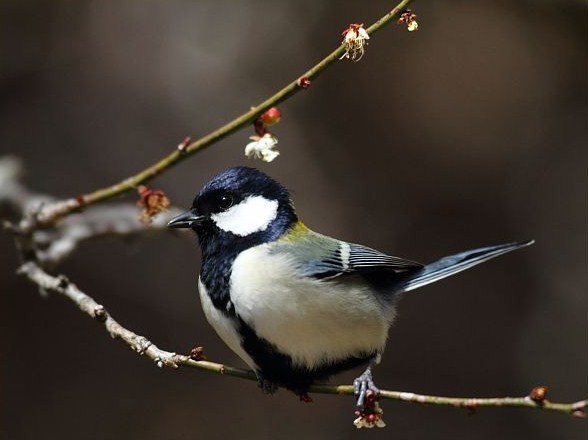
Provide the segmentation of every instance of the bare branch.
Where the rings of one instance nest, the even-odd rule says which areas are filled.
[[[83,292],[65,276],[53,276],[44,271],[39,265],[33,262],[27,262],[18,269],[18,273],[25,276],[45,292],[54,292],[66,297],[77,305],[79,309],[91,317],[103,323],[111,337],[122,340],[136,352],[149,358],[159,366],[167,365],[174,368],[178,366],[178,358],[176,354],[161,350],[154,345],[146,338],[126,329],[110,316],[106,309],[92,298]]]
[[[98,207],[88,212],[77,214],[66,219],[54,229],[45,231],[35,231],[33,237],[38,248],[37,257],[40,263],[54,265],[61,262],[73,252],[79,244],[89,239],[105,236],[114,235],[122,237],[136,235],[148,232],[166,231],[167,217],[159,215],[150,223],[144,223],[140,221],[137,207],[129,203],[118,203]],[[170,212],[171,216],[181,212],[180,208],[174,208]]]
[[[53,228],[47,229],[33,230],[28,234],[22,235],[22,227],[11,227],[8,223],[6,226],[20,236],[20,246],[30,249],[34,252],[35,258],[43,267],[51,267],[61,262],[66,258],[83,242],[89,239],[110,235],[125,237],[150,232],[157,232],[166,230],[167,216],[156,216],[151,223],[140,222],[139,211],[136,205],[129,203],[114,203],[94,208],[86,212],[78,213],[67,218]],[[55,199],[50,196],[32,192],[21,183],[22,165],[19,159],[14,157],[0,157],[0,207],[7,206],[18,214],[30,218],[34,218],[34,214],[45,205],[52,203]],[[182,211],[178,208],[172,207],[168,214],[172,216]]]
[[[0,208],[6,206],[20,215],[27,215],[37,210],[44,204],[55,203],[55,198],[48,195],[32,192],[21,183],[23,168],[21,160],[15,156],[4,156],[0,158]]]
[[[231,367],[216,363],[192,359],[188,356],[178,354],[160,349],[144,336],[138,335],[120,324],[108,313],[104,307],[82,291],[64,276],[52,276],[46,272],[34,262],[27,262],[21,266],[18,272],[26,277],[44,291],[54,292],[66,297],[76,304],[78,308],[91,317],[103,323],[105,328],[112,337],[123,341],[136,352],[147,357],[159,367],[165,366],[175,368],[183,365],[219,374],[251,380],[256,380],[255,374],[251,371]],[[524,397],[484,398],[463,398],[420,395],[408,392],[381,390],[380,397],[388,399],[429,405],[448,406],[473,410],[483,407],[517,407],[533,409],[539,409],[567,414],[577,417],[585,417],[588,400],[584,400],[572,403],[557,403],[548,401],[545,397],[544,387],[539,387],[532,391],[543,388],[540,399],[536,392]],[[308,391],[312,393],[354,395],[353,385],[314,385]]]

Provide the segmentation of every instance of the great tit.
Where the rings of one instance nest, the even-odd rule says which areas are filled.
[[[365,364],[367,369],[355,382],[358,405],[362,404],[368,389],[378,392],[371,379],[371,367],[378,362],[385,345],[389,329],[395,317],[395,306],[402,294],[436,281],[513,250],[529,245],[532,241],[504,244],[475,249],[448,256],[426,265],[402,258],[390,256],[365,246],[338,240],[312,231],[299,220],[287,189],[258,169],[233,166],[209,181],[196,196],[190,209],[169,221],[170,228],[190,228],[197,233],[202,253],[202,262],[198,285],[202,305],[206,318],[226,344],[255,371],[262,389],[271,394],[280,386],[304,397],[311,384],[325,380],[335,374]]]

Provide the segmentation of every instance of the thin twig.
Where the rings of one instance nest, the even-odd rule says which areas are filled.
[[[157,215],[148,222],[142,222],[139,217],[139,210],[136,204],[125,202],[121,203],[112,203],[96,207],[92,210],[68,217],[53,228],[33,230],[23,235],[22,230],[6,220],[2,226],[14,232],[21,252],[30,255],[43,267],[52,267],[60,263],[75,251],[79,245],[88,240],[104,236],[128,237],[148,233],[168,231],[166,219],[181,212],[177,207],[169,207],[166,216]],[[0,215],[9,212],[21,216],[33,215],[44,205],[54,202],[55,198],[45,194],[34,192],[25,187],[20,180],[23,173],[23,166],[18,158],[10,156],[0,157]],[[30,249],[30,252],[22,252],[24,248]]]
[[[86,314],[103,323],[106,329],[113,338],[121,339],[136,352],[147,357],[159,367],[165,366],[175,368],[183,365],[219,374],[250,380],[256,380],[255,374],[251,371],[232,367],[208,361],[194,360],[189,357],[160,349],[147,339],[125,328],[119,323],[98,303],[66,278],[62,276],[53,276],[44,271],[39,265],[33,262],[27,262],[20,267],[19,274],[23,275],[45,292],[50,291],[61,295],[71,300]],[[550,411],[568,414],[577,417],[585,417],[588,400],[583,400],[572,403],[559,403],[551,402],[543,398],[539,400],[531,395],[523,397],[483,398],[463,398],[422,395],[407,392],[380,390],[380,397],[388,399],[429,405],[457,407],[472,410],[483,407],[517,407]],[[314,385],[308,391],[312,393],[354,395],[353,385]]]
[[[69,214],[81,208],[106,200],[135,188],[139,185],[152,179],[179,162],[211,145],[243,127],[249,124],[267,109],[282,102],[303,89],[300,79],[313,80],[340,58],[345,51],[345,45],[341,44],[340,46],[307,71],[265,100],[228,123],[199,139],[186,145],[182,143],[179,147],[155,163],[138,173],[115,184],[86,194],[44,206],[36,215],[34,219],[26,219],[21,222],[21,229],[26,231],[48,225]],[[369,34],[373,34],[389,23],[395,17],[405,10],[412,0],[402,0],[395,7],[366,29]]]

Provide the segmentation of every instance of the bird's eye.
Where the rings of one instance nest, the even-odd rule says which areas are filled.
[[[228,194],[224,194],[219,197],[218,202],[218,207],[223,211],[228,209],[233,205],[234,201],[233,197]]]

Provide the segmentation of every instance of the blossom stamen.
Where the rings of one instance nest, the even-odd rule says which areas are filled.
[[[360,61],[364,55],[365,51],[365,47],[370,37],[366,30],[363,27],[363,23],[361,24],[350,24],[348,28],[344,30],[342,34],[344,38],[342,42],[345,45],[346,51],[339,59],[347,58],[355,62]]]

